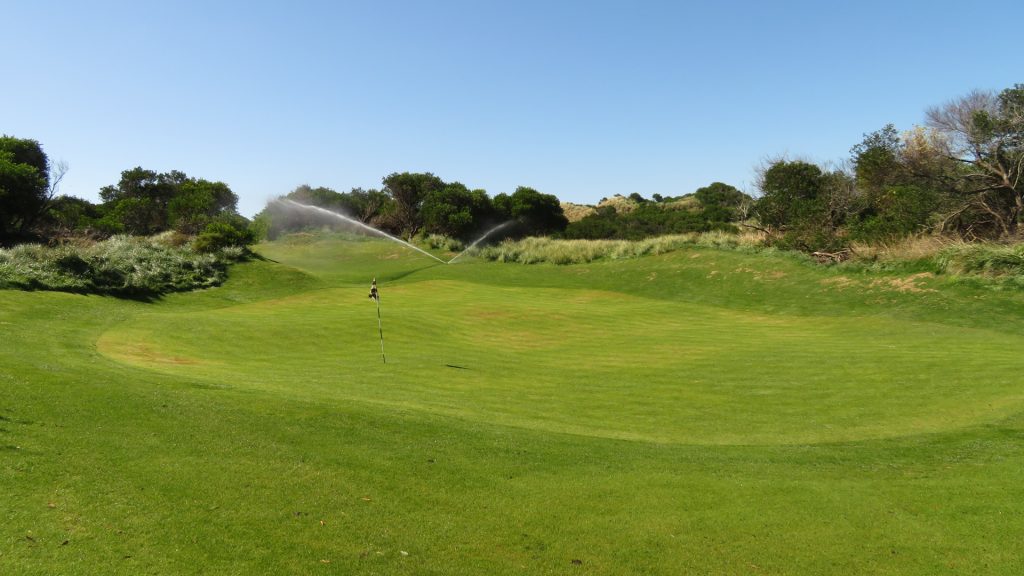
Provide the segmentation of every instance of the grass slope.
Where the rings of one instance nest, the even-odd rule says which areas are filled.
[[[1024,460],[1024,391],[1021,384],[1022,294],[951,283],[925,275],[883,275],[821,269],[781,254],[756,255],[696,248],[634,260],[571,266],[527,266],[466,261],[444,267],[386,242],[295,238],[259,247],[266,260],[237,265],[223,287],[168,297],[154,304],[57,293],[0,292],[0,574],[482,574],[851,574],[1019,574],[1024,505],[1015,492]],[[380,363],[374,306],[365,297],[372,276],[381,285],[388,364]]]

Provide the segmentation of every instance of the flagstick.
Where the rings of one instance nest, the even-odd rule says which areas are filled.
[[[378,324],[380,337],[381,347],[382,360],[386,365],[386,358],[384,348],[384,342],[383,337],[381,316],[380,307],[380,300],[379,295],[376,299],[378,320]]]

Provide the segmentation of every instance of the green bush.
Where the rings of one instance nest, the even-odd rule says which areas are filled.
[[[454,252],[462,251],[464,247],[464,243],[458,239],[439,234],[429,234],[423,239],[429,248],[434,249],[442,249]]]
[[[235,226],[228,222],[216,221],[206,226],[202,233],[197,236],[193,242],[193,249],[199,253],[213,253],[229,247],[244,247],[253,243],[255,239],[254,233],[248,228]]]
[[[636,240],[657,236],[719,230],[737,232],[736,226],[728,222],[732,217],[732,213],[727,209],[715,205],[700,210],[670,209],[655,203],[645,203],[628,212],[618,212],[612,207],[601,207],[593,214],[568,225],[562,235],[569,239],[615,239]]]
[[[865,196],[864,205],[860,212],[849,225],[849,234],[851,239],[864,242],[877,242],[901,238],[928,228],[933,215],[939,207],[939,197],[934,191],[916,186],[891,186]]]
[[[186,246],[174,246],[171,234],[152,238],[116,236],[101,242],[81,246],[65,245],[54,247],[35,245],[20,245],[0,252],[0,287],[94,293],[134,297],[153,297],[164,293],[216,286],[224,281],[231,254],[202,254],[194,252]]]

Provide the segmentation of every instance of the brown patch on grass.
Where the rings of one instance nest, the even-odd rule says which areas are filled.
[[[112,343],[101,339],[97,344],[98,351],[107,356],[113,358],[139,364],[178,365],[197,365],[203,363],[197,359],[179,356],[164,354],[144,343],[132,342],[134,343],[116,342]]]
[[[877,279],[871,282],[870,287],[875,288],[891,289],[903,293],[915,293],[936,292],[936,289],[926,288],[918,285],[918,281],[934,277],[934,274],[926,271],[903,278]]]
[[[496,320],[512,318],[513,314],[509,312],[500,310],[476,310],[469,313],[472,317],[481,320]]]
[[[750,268],[741,266],[733,271],[736,273],[747,273],[752,275],[753,279],[757,281],[770,280],[776,280],[785,277],[787,274],[781,271],[774,271],[768,272],[760,271]]]
[[[399,253],[395,252],[396,253],[391,253],[381,256],[381,258],[379,259],[386,260],[394,260],[399,259],[401,255]]]
[[[646,277],[647,281],[652,281],[656,279],[657,277],[657,272],[652,272]]]
[[[820,281],[820,284],[827,287],[832,287],[842,289],[859,286],[858,282],[845,276],[836,276],[838,277],[824,279]]]

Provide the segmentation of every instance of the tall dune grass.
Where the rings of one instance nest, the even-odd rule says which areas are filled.
[[[928,235],[911,237],[892,242],[869,245],[861,244],[853,245],[855,258],[845,265],[852,267],[880,271],[926,271],[968,279],[990,279],[1001,285],[1007,283],[1024,286],[1024,243],[966,242],[962,240],[948,237]]]
[[[151,237],[116,236],[100,242],[85,242],[52,247],[30,244],[0,250],[0,287],[94,293],[147,297],[175,291],[183,291],[219,285],[225,280],[228,263],[243,256],[244,248],[226,249],[213,254],[197,254],[173,232]]]
[[[507,241],[480,249],[476,254],[480,257],[492,261],[531,264],[546,262],[560,265],[585,263],[600,260],[614,260],[661,254],[690,246],[700,246],[733,249],[760,249],[763,239],[757,234],[750,233],[738,234],[716,231],[696,234],[667,235],[639,240],[567,240],[542,237],[532,237],[514,241]]]

